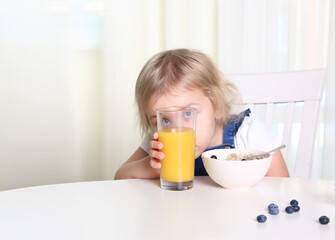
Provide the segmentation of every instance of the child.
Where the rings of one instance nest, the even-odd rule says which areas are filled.
[[[161,165],[160,160],[164,158],[164,154],[159,151],[164,146],[158,140],[158,136],[156,124],[156,109],[171,107],[191,107],[197,110],[196,122],[195,175],[207,175],[200,156],[205,150],[220,148],[244,148],[264,150],[269,150],[281,144],[277,137],[259,122],[249,117],[250,110],[246,110],[237,115],[232,115],[232,108],[238,97],[238,92],[233,83],[223,77],[208,57],[199,51],[184,49],[176,49],[159,53],[152,57],[144,66],[137,80],[136,87],[136,101],[139,113],[142,132],[147,135],[141,145],[125,163],[116,172],[115,179],[134,178],[159,178]],[[282,153],[278,151],[273,154],[273,159],[267,176],[273,176],[288,177],[289,175]]]

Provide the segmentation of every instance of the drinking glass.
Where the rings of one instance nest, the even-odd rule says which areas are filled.
[[[158,141],[162,143],[163,147],[160,151],[164,153],[165,157],[161,160],[160,181],[161,188],[171,190],[186,190],[193,187],[195,160],[195,138],[196,116],[196,109],[192,108],[182,108],[172,107],[174,108],[157,109],[157,119]]]

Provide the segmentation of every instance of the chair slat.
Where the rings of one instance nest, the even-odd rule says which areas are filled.
[[[292,130],[293,116],[294,115],[295,103],[293,102],[289,102],[286,109],[285,116],[283,132],[282,143],[289,147],[290,144],[291,134]],[[284,148],[282,151],[282,153],[285,159],[287,159],[287,149],[289,148]]]
[[[315,126],[318,121],[320,101],[305,101],[302,117],[298,148],[297,149],[297,154],[296,158],[300,161],[296,161],[295,172],[295,177],[304,178],[308,178],[311,176],[313,163],[312,159],[314,150],[314,146],[316,134],[316,130],[312,131],[309,129],[315,129]]]
[[[265,123],[268,128],[271,129],[273,116],[273,105],[275,104],[271,103],[267,103],[266,106],[266,112]]]

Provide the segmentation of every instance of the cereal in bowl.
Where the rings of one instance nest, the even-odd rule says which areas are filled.
[[[242,161],[247,159],[247,158],[251,157],[257,154],[251,154],[253,153],[249,154],[235,153],[231,153],[227,155],[226,159],[223,160],[242,160]],[[265,155],[264,155],[253,158],[248,159],[248,160],[261,159],[266,158],[270,156],[271,155],[267,154]]]

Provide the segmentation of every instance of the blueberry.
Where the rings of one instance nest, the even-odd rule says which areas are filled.
[[[324,225],[329,223],[330,219],[326,216],[322,216],[319,218],[319,222]]]
[[[257,221],[261,223],[264,223],[267,219],[268,218],[264,215],[261,215],[257,216]]]
[[[217,159],[216,155],[212,155],[211,158],[213,159]]]
[[[273,203],[272,203],[268,205],[268,208],[269,210],[274,209],[278,209],[278,205],[277,205]]]
[[[293,206],[298,206],[298,201],[294,199],[290,201],[290,205]]]
[[[292,207],[294,211],[295,212],[296,212],[300,211],[300,207],[297,205],[293,205]]]
[[[279,212],[278,205],[277,205],[273,203],[272,203],[268,205],[268,209],[270,214],[273,215],[277,215]]]
[[[285,209],[285,210],[288,214],[292,214],[294,211],[293,207],[291,206],[287,206]]]
[[[279,213],[279,209],[272,209],[268,211],[270,212],[269,213],[272,215],[278,215]]]

